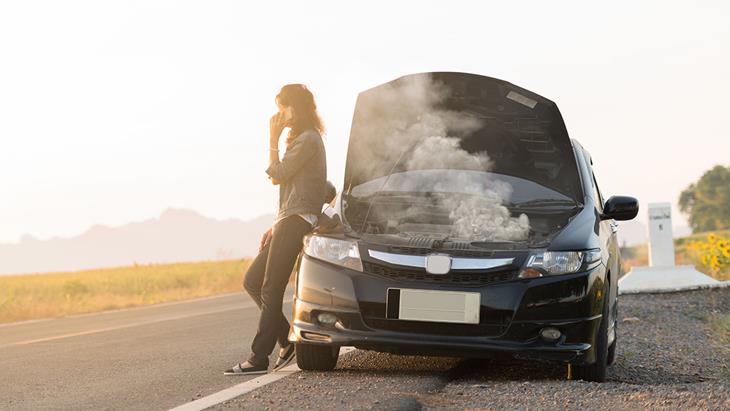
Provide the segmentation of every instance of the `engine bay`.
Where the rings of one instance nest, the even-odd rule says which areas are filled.
[[[345,220],[351,230],[374,241],[397,245],[421,247],[452,246],[459,248],[467,246],[481,248],[508,247],[532,247],[547,243],[552,236],[565,226],[573,215],[581,209],[577,207],[534,207],[527,209],[502,204],[491,198],[469,195],[442,195],[438,193],[398,194],[389,193],[368,201],[352,197],[343,202]]]

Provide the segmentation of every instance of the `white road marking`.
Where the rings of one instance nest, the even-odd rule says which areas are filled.
[[[267,374],[247,381],[194,401],[181,405],[170,410],[171,411],[200,411],[248,393],[269,384],[301,371],[296,364],[292,364],[278,371]],[[340,356],[355,350],[353,347],[340,347]]]
[[[138,326],[188,318],[203,315],[223,312],[240,309],[250,308],[256,305],[253,303],[247,303],[239,306],[218,309],[214,309],[179,315],[160,318],[154,320],[140,321],[127,324],[84,331],[41,338],[30,340],[16,342],[2,346],[0,348],[21,345],[26,345],[35,343],[51,341],[68,338],[93,334],[129,328]]]

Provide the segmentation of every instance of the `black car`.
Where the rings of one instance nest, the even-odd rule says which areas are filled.
[[[605,201],[592,169],[591,156],[577,141],[569,137],[560,112],[554,102],[502,80],[466,73],[439,72],[408,75],[361,93],[358,97],[350,136],[344,184],[333,205],[342,229],[330,233],[316,232],[305,238],[304,251],[297,274],[293,324],[290,340],[296,343],[297,364],[304,370],[330,370],[335,366],[341,345],[392,353],[468,357],[508,356],[568,363],[573,378],[602,382],[616,353],[617,283],[621,268],[615,220],[630,220],[639,212],[636,198],[614,196]]]

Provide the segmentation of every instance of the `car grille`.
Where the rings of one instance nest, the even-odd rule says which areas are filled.
[[[387,319],[385,317],[386,304],[365,302],[360,301],[360,309],[364,323],[369,327],[375,329],[399,332],[451,336],[494,336],[502,334],[508,327],[512,313],[508,311],[489,311],[482,308],[480,315],[482,321],[478,324],[465,324]]]
[[[368,261],[363,261],[364,272],[384,277],[392,280],[436,284],[444,284],[474,286],[484,285],[499,282],[512,280],[516,279],[518,274],[516,270],[498,271],[495,272],[453,271],[443,275],[428,274],[424,269],[399,267],[395,268],[389,266]]]

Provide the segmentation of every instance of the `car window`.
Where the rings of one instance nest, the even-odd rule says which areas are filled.
[[[596,178],[594,173],[592,173],[592,184],[594,192],[593,195],[596,202],[596,206],[601,213],[603,210],[604,200],[597,183]]]

